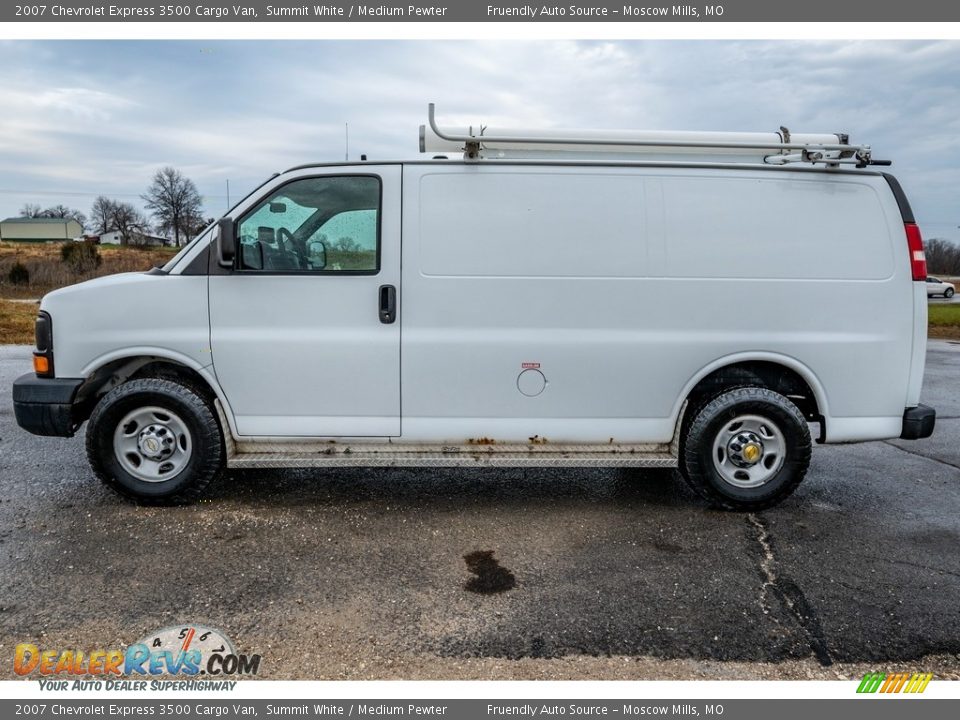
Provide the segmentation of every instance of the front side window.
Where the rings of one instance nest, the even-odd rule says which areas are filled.
[[[379,265],[380,179],[368,176],[332,176],[307,178],[288,183],[271,193],[242,218],[238,227],[238,269],[268,272],[292,272],[377,274]]]

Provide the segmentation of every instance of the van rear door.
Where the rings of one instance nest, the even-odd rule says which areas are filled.
[[[231,272],[210,277],[211,344],[216,375],[228,401],[240,436],[305,437],[383,437],[400,435],[400,327],[396,307],[400,283],[400,165],[337,168],[316,168],[283,175],[266,193],[247,205],[234,217],[238,252]]]

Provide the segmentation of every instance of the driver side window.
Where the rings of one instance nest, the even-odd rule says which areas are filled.
[[[238,230],[237,269],[270,273],[321,273],[376,274],[379,270],[380,179],[372,176],[329,176],[298,179],[278,188],[260,202],[239,221]]]

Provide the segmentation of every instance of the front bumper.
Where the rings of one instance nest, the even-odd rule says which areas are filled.
[[[72,437],[79,424],[74,422],[74,402],[78,390],[83,383],[84,379],[58,378],[39,378],[32,372],[18,378],[13,384],[13,399],[15,415],[18,425],[32,434],[46,436]]]
[[[931,436],[935,426],[936,416],[936,412],[934,408],[921,404],[917,406],[905,409],[903,417],[902,431],[900,437],[902,439],[923,439]]]

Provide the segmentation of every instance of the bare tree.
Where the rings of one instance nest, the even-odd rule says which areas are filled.
[[[86,223],[86,216],[80,211],[60,204],[45,208],[38,217],[69,219],[75,220],[83,227]]]
[[[116,202],[100,194],[94,201],[91,207],[90,213],[90,217],[93,232],[102,235],[115,229],[112,225],[112,219],[116,206]]]
[[[116,201],[112,201],[112,211],[109,218],[109,227],[119,233],[121,246],[126,246],[132,244],[141,244],[143,235],[149,230],[148,219],[130,203]]]
[[[168,166],[161,169],[156,172],[147,191],[142,197],[157,222],[158,228],[173,235],[177,246],[181,246],[181,235],[187,241],[196,227],[197,218],[202,217],[202,202],[198,191],[193,181],[183,175],[180,171]]]
[[[81,211],[59,204],[45,208],[33,203],[28,203],[23,205],[20,211],[20,217],[29,218],[49,218],[72,219],[77,221],[81,226],[85,226],[86,222],[86,217]]]
[[[42,213],[43,211],[40,205],[31,203],[27,203],[20,209],[20,217],[29,218],[37,218],[42,217]]]
[[[197,215],[189,224],[189,231],[188,235],[194,237],[198,235],[208,226],[215,222],[216,218],[209,217],[205,218],[201,215]]]
[[[944,274],[954,276],[960,275],[960,246],[948,240],[939,238],[933,238],[925,243],[925,252],[928,269],[931,273]]]
[[[340,237],[334,244],[332,248],[345,252],[357,252],[361,249],[358,243],[350,237]]]

